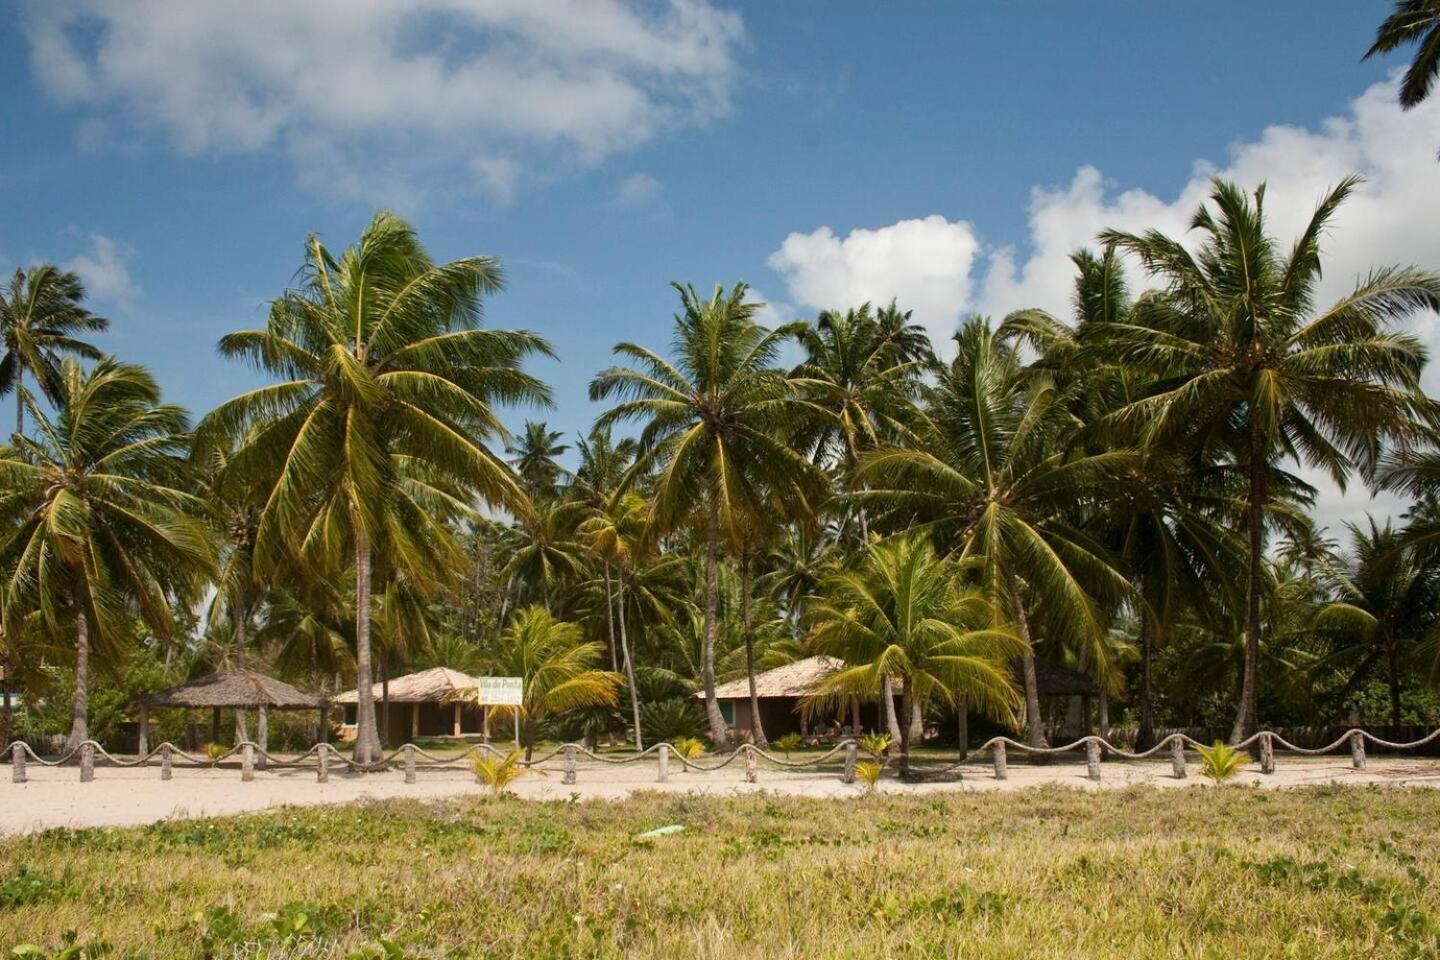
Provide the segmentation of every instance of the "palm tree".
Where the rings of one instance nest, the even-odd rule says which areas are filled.
[[[1367,51],[1363,59],[1392,51],[1402,46],[1418,42],[1419,48],[1400,86],[1399,101],[1403,108],[1408,110],[1418,105],[1427,97],[1436,78],[1440,73],[1440,0],[1396,0],[1393,13],[1385,19],[1377,30],[1375,41]]]
[[[1428,406],[1417,381],[1426,353],[1416,337],[1386,329],[1388,323],[1418,310],[1440,308],[1440,277],[1411,267],[1376,269],[1336,304],[1318,312],[1313,301],[1321,270],[1320,236],[1359,180],[1350,177],[1326,196],[1289,254],[1283,253],[1267,232],[1263,185],[1252,198],[1233,184],[1214,180],[1210,206],[1201,206],[1191,221],[1203,238],[1195,254],[1178,241],[1154,231],[1141,235],[1107,231],[1101,240],[1135,255],[1165,289],[1136,303],[1127,322],[1102,324],[1097,339],[1113,362],[1134,364],[1149,371],[1157,383],[1150,395],[1120,407],[1111,417],[1120,427],[1137,429],[1146,447],[1184,448],[1227,461],[1244,474],[1248,549],[1246,653],[1233,737],[1240,739],[1257,731],[1258,665],[1266,515],[1280,462],[1292,459],[1323,468],[1341,487],[1356,468],[1371,474],[1387,439],[1405,441],[1415,435],[1415,415]]]
[[[1426,645],[1434,649],[1440,636],[1440,568],[1426,552],[1405,544],[1403,534],[1387,523],[1382,526],[1370,519],[1366,527],[1348,523],[1351,541],[1350,561],[1333,567],[1329,579],[1339,597],[1318,610],[1313,625],[1332,648],[1315,667],[1328,672],[1348,665],[1350,678],[1345,688],[1352,689],[1383,666],[1390,699],[1390,723],[1397,728],[1401,723],[1401,697],[1404,673]]]
[[[545,422],[526,421],[523,434],[511,444],[507,445],[506,452],[511,455],[511,464],[520,478],[522,485],[533,501],[553,496],[558,482],[564,471],[555,459],[568,451],[569,446],[558,442],[563,435],[562,431],[551,431]]]
[[[267,492],[254,546],[263,569],[273,569],[286,557],[327,569],[348,556],[354,566],[357,706],[356,758],[367,762],[380,756],[372,690],[371,627],[373,578],[400,572],[425,589],[462,567],[464,557],[444,516],[467,509],[474,495],[523,517],[530,506],[512,471],[485,443],[505,436],[492,406],[497,403],[549,403],[548,388],[519,368],[526,356],[551,353],[547,343],[533,333],[480,328],[481,297],[502,289],[500,265],[493,256],[433,264],[410,224],[387,212],[377,214],[356,244],[336,256],[313,236],[308,241],[300,288],[287,291],[272,304],[267,327],[230,334],[219,343],[223,355],[242,358],[283,380],[241,395],[214,410],[201,426],[202,433],[239,434],[244,441],[227,468],[262,485]]]
[[[579,526],[580,539],[604,565],[605,595],[607,624],[618,622],[620,647],[630,695],[636,751],[644,750],[638,687],[636,683],[635,665],[627,627],[626,607],[627,585],[632,571],[642,557],[647,544],[645,535],[648,524],[648,509],[644,499],[633,493],[622,491],[597,510]],[[611,598],[611,568],[616,572],[618,598]],[[614,643],[612,626],[612,648]]]
[[[857,476],[871,487],[851,495],[886,511],[891,526],[926,525],[963,560],[977,564],[988,596],[1028,647],[1022,656],[1026,725],[1032,746],[1044,746],[1031,619],[1038,618],[1043,635],[1094,649],[1093,663],[1100,661],[1109,619],[1107,612],[1129,589],[1100,540],[1087,531],[1086,522],[1099,505],[1125,495],[1137,458],[1127,451],[1066,451],[1079,425],[1054,383],[1024,368],[1016,351],[1001,340],[985,320],[973,317],[956,333],[957,355],[927,390],[925,414],[929,424],[912,447],[882,447],[862,457]]]
[[[98,349],[78,338],[77,333],[105,331],[109,321],[91,313],[82,304],[85,296],[82,282],[76,273],[63,272],[54,265],[44,264],[25,271],[17,269],[11,280],[8,292],[0,289],[0,346],[5,350],[0,359],[0,397],[14,389],[16,393],[16,434],[24,433],[24,403],[20,395],[25,373],[29,371],[53,405],[60,397],[60,358],[67,355],[95,360],[103,356]]]
[[[901,689],[902,715],[909,716],[936,694],[953,706],[969,705],[1001,722],[1013,724],[1021,700],[1010,674],[1009,659],[1022,654],[1028,646],[1010,630],[994,628],[994,609],[978,590],[962,586],[958,566],[939,557],[927,535],[904,535],[869,545],[855,569],[830,576],[822,587],[810,638],[815,650],[844,660],[846,666],[824,679],[806,703],[811,709],[842,705],[852,697],[876,696],[886,678]],[[908,773],[912,731],[907,723],[901,725],[900,766],[902,774]]]
[[[637,364],[638,369],[615,367],[602,371],[590,385],[591,400],[621,399],[596,422],[602,428],[627,420],[645,420],[632,478],[656,474],[649,527],[652,537],[676,528],[699,513],[705,548],[705,640],[701,669],[710,734],[717,744],[729,743],[729,734],[715,697],[714,650],[718,600],[717,568],[722,544],[736,545],[745,527],[772,522],[767,513],[771,491],[800,502],[811,502],[821,480],[811,463],[784,442],[785,432],[796,423],[802,407],[795,381],[773,366],[780,344],[796,331],[793,325],[771,331],[754,322],[760,304],[746,301],[748,286],[738,282],[727,296],[719,285],[707,301],[691,287],[673,284],[681,298],[682,312],[675,317],[674,363],[636,344],[620,343],[614,350]]]
[[[536,605],[518,611],[500,635],[491,667],[501,675],[522,677],[524,682],[522,705],[518,708],[521,736],[528,760],[532,755],[538,724],[552,716],[594,707],[615,707],[618,702],[618,691],[623,679],[620,674],[595,667],[603,654],[603,644],[584,641],[578,624],[557,620],[542,607]],[[479,694],[478,688],[456,690],[457,700],[475,701]],[[515,708],[492,707],[500,715],[512,712]]]
[[[91,651],[111,657],[130,634],[132,617],[139,617],[158,637],[169,637],[174,624],[172,597],[213,572],[214,554],[200,519],[206,504],[189,492],[188,424],[181,408],[161,403],[159,386],[144,368],[103,358],[88,374],[75,359],[65,359],[58,370],[59,411],[52,419],[25,390],[21,396],[37,426],[35,439],[17,434],[18,447],[0,453],[0,517],[19,518],[0,547],[0,568],[8,571],[3,618],[6,635],[19,635],[29,614],[37,614],[43,631],[56,639],[71,628],[75,634],[76,687],[69,743],[72,748],[88,738],[88,699]]]

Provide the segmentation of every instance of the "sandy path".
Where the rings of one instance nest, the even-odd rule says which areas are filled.
[[[158,767],[136,768],[98,767],[93,783],[80,783],[76,767],[50,768],[31,763],[27,784],[11,783],[9,766],[0,768],[0,833],[22,833],[54,827],[141,825],[164,820],[223,815],[289,805],[300,806],[398,798],[431,799],[484,792],[466,771],[419,771],[417,784],[405,785],[401,771],[363,775],[332,772],[329,783],[318,784],[313,769],[257,771],[253,782],[242,783],[238,769],[207,770],[176,767],[172,781],[161,782]],[[837,774],[761,768],[757,784],[745,784],[743,766],[738,762],[720,771],[678,773],[674,763],[668,784],[658,784],[656,763],[646,761],[626,766],[582,765],[575,786],[562,785],[559,767],[525,774],[512,786],[515,793],[528,799],[621,798],[637,790],[720,794],[768,791],[807,796],[844,798],[859,796],[860,787],[841,783]],[[1086,780],[1084,763],[1057,763],[1038,767],[1012,760],[1007,781],[996,781],[987,765],[966,766],[962,782],[911,784],[883,781],[879,789],[890,792],[993,791],[1056,783],[1084,789],[1113,789],[1142,783],[1168,789],[1203,785],[1193,766],[1187,780],[1173,779],[1168,762],[1104,763],[1100,784]],[[1273,776],[1262,776],[1257,767],[1248,768],[1241,781],[1271,788],[1337,783],[1360,785],[1378,783],[1440,787],[1440,761],[1371,757],[1367,771],[1352,770],[1348,757],[1280,758]]]

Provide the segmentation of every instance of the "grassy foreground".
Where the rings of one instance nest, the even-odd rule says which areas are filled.
[[[68,938],[106,942],[113,956],[402,956],[735,958],[1028,957],[1433,957],[1440,953],[1440,791],[1341,787],[1273,792],[1237,788],[1088,793],[1057,786],[1002,795],[880,796],[845,802],[763,796],[707,798],[646,795],[615,803],[538,803],[501,799],[320,808],[119,830],[58,831],[0,842],[0,943],[58,947]],[[687,825],[683,833],[642,841],[635,834],[670,823]]]

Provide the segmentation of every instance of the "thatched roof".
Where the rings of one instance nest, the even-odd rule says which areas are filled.
[[[757,695],[762,698],[797,698],[809,694],[820,679],[843,666],[842,661],[830,657],[816,656],[796,661],[756,675]],[[1084,695],[1097,695],[1100,689],[1091,677],[1062,665],[1046,661],[1036,661],[1038,691],[1041,697]],[[716,699],[749,699],[748,679],[742,678],[716,686]],[[1020,661],[1016,660],[1013,668],[1016,685],[1023,687],[1023,675]],[[702,692],[696,694],[697,699],[705,696]],[[392,681],[392,700],[395,695]]]
[[[253,671],[235,669],[208,675],[142,698],[139,702],[152,707],[205,708],[255,708],[262,705],[280,709],[314,709],[321,706],[322,700],[282,681]]]
[[[755,679],[758,696],[764,698],[800,697],[812,692],[815,685],[819,680],[843,666],[843,662],[833,657],[816,656],[800,660],[757,674]],[[749,699],[748,678],[742,678],[716,686],[717,699]],[[702,691],[697,697],[705,696]]]
[[[477,678],[445,667],[437,667],[388,680],[389,698],[391,703],[442,702],[458,690],[476,687],[479,682]],[[344,704],[357,703],[359,690],[350,690],[336,696],[333,702]],[[382,683],[374,683],[372,687],[372,695],[378,702],[382,697]]]

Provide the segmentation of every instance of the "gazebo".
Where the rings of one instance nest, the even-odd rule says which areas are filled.
[[[250,670],[234,669],[207,675],[139,699],[139,752],[142,757],[148,753],[148,723],[150,708],[213,709],[212,736],[218,736],[220,709],[253,709],[257,711],[257,742],[262,750],[268,749],[268,718],[270,709],[289,710],[321,710],[323,732],[328,703],[285,682]]]
[[[408,708],[409,735],[412,740],[425,736],[461,738],[467,730],[484,729],[483,711],[457,699],[460,692],[476,687],[480,681],[473,676],[445,667],[435,667],[371,685],[378,718],[388,734],[392,732],[389,719],[381,708],[386,699],[385,688],[388,684],[388,703],[392,706],[404,704]],[[358,702],[358,690],[348,690],[335,696],[332,701],[346,710],[345,723],[350,726],[354,721],[353,713]]]

